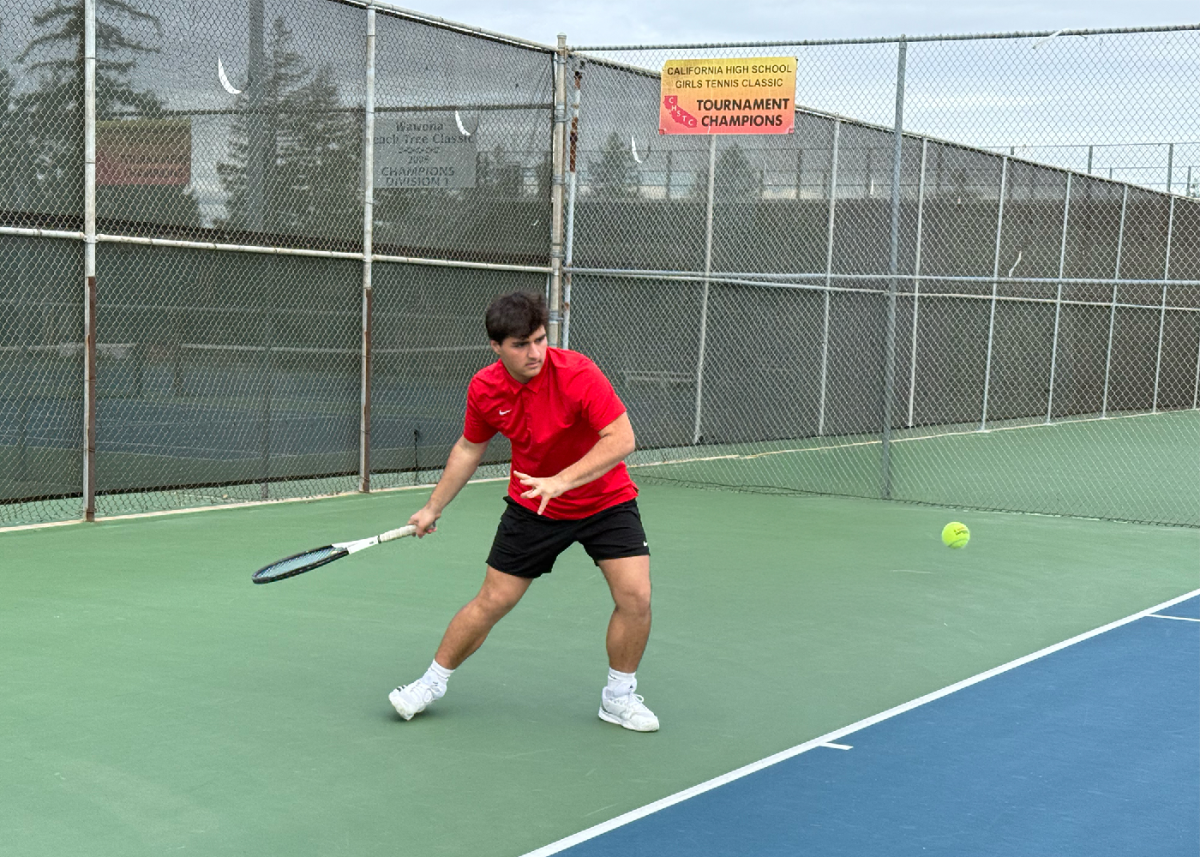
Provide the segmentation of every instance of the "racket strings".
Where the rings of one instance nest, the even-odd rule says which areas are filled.
[[[344,548],[326,546],[283,559],[264,568],[255,573],[254,580],[260,582],[275,580],[294,575],[302,571],[324,564],[345,554]]]

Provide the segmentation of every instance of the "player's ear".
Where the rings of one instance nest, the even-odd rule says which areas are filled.
[[[501,344],[493,340],[489,340],[489,343],[494,353],[499,356],[501,353]]]

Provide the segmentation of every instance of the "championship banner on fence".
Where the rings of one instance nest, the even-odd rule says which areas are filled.
[[[794,121],[797,61],[794,57],[673,60],[665,62],[661,72],[660,115],[660,134],[784,134],[793,132]]]

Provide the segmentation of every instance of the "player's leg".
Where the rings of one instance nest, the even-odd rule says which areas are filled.
[[[636,671],[646,647],[651,627],[651,585],[648,541],[642,526],[636,501],[628,501],[592,516],[580,532],[579,539],[601,570],[609,586],[614,605],[607,632],[606,645],[609,661],[608,682],[602,693],[599,717],[635,731],[656,731],[659,727],[658,719],[635,691],[637,687]]]
[[[532,584],[532,578],[517,577],[500,571],[488,566],[485,580],[478,594],[458,611],[448,627],[436,652],[435,661],[446,669],[454,670],[479,648],[497,622],[511,611]]]
[[[484,582],[478,594],[458,611],[446,629],[433,661],[426,673],[415,682],[398,687],[389,694],[389,700],[399,715],[407,721],[445,694],[446,686],[452,672],[480,647],[492,629],[519,601],[532,583],[532,579],[513,576],[488,566]]]
[[[646,555],[602,560],[597,562],[609,586],[614,604],[614,609],[607,629],[606,646],[610,667],[620,672],[635,673],[649,638],[651,623],[651,598],[650,557]]]
[[[399,715],[407,720],[444,695],[451,673],[481,646],[495,624],[517,604],[535,578],[550,572],[557,557],[573,540],[571,527],[563,522],[548,520],[508,500],[488,557],[485,580],[478,595],[460,609],[449,625],[429,669],[418,681],[396,688],[388,697]]]

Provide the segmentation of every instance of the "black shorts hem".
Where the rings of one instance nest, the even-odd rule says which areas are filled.
[[[539,516],[506,496],[506,508],[501,518],[487,561],[488,566],[504,574],[527,579],[534,579],[551,572],[558,555],[578,541],[594,562],[650,555],[650,551],[635,499],[620,503],[582,519],[556,520]]]

